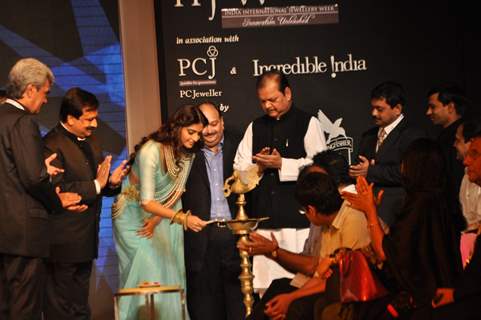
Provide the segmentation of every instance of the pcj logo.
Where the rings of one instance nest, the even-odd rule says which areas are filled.
[[[208,58],[198,57],[194,59],[181,58],[177,59],[179,66],[179,77],[184,77],[191,73],[200,76],[208,75],[209,80],[215,78],[216,72],[216,59],[219,53],[215,46],[212,45],[208,47],[206,54]]]

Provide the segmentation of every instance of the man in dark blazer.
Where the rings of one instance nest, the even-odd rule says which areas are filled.
[[[449,319],[472,320],[479,319],[479,303],[481,299],[481,227],[479,227],[472,257],[470,262],[466,267],[456,283],[454,288],[441,288],[437,290],[436,296],[432,303],[434,307],[446,306],[437,310],[438,314],[436,319]],[[481,187],[481,123],[478,121],[476,134],[471,140],[469,148],[464,159],[464,163],[469,180]]]
[[[6,91],[2,88],[0,88],[0,102],[2,105],[5,100],[6,98]]]
[[[36,59],[28,58],[19,60],[10,71],[7,86],[7,99],[0,106],[0,271],[0,319],[40,319],[43,301],[43,290],[45,283],[45,268],[44,259],[49,253],[49,212],[54,213],[62,211],[62,206],[73,204],[72,210],[83,211],[84,207],[74,206],[81,200],[79,195],[66,193],[57,195],[53,186],[49,182],[50,164],[43,159],[43,145],[38,127],[33,115],[39,112],[43,104],[47,103],[47,95],[55,77],[48,67]],[[65,213],[71,215],[82,215],[82,213]]]
[[[187,231],[184,238],[187,281],[187,300],[189,313],[192,320],[208,320],[244,319],[244,311],[239,279],[240,269],[240,259],[236,244],[236,239],[229,229],[212,223],[198,233]],[[199,106],[209,122],[203,132],[204,148],[197,153],[186,185],[186,190],[182,197],[183,209],[190,210],[204,220],[219,219],[231,220],[235,215],[235,196],[231,196],[227,201],[223,195],[223,181],[232,174],[232,168],[233,160],[238,143],[238,139],[224,133],[224,122],[219,109],[213,103],[204,103]]]
[[[459,232],[463,231],[466,227],[466,222],[462,214],[462,209],[459,200],[460,189],[464,174],[464,167],[460,161],[458,161],[456,149],[453,147],[458,127],[462,124],[464,115],[468,112],[468,101],[464,94],[464,91],[458,86],[451,84],[445,84],[432,88],[428,93],[428,105],[426,115],[430,118],[434,125],[440,126],[442,129],[437,139],[443,153],[446,169],[446,176],[448,184],[448,195],[450,204],[456,226]]]
[[[423,136],[420,130],[410,127],[403,114],[405,103],[404,91],[400,84],[392,82],[384,82],[374,88],[371,94],[371,114],[376,126],[363,133],[359,147],[359,163],[350,166],[350,175],[354,178],[361,175],[374,184],[376,191],[384,190],[383,199],[378,209],[379,216],[390,226],[394,223],[401,207],[405,194],[401,181],[400,163],[402,155],[411,142]]]
[[[88,303],[89,282],[92,266],[92,261],[97,257],[99,224],[103,195],[116,195],[120,190],[121,180],[125,173],[125,161],[109,176],[111,156],[103,158],[101,149],[93,132],[97,126],[98,102],[94,95],[79,88],[72,88],[67,91],[62,101],[60,111],[60,123],[47,134],[44,139],[46,156],[56,152],[55,166],[66,170],[53,178],[53,183],[59,186],[64,190],[75,192],[82,196],[82,203],[87,204],[89,208],[83,215],[59,214],[51,219],[51,236],[50,255],[47,265],[47,294],[45,312],[46,320],[79,319],[90,319],[90,309]]]

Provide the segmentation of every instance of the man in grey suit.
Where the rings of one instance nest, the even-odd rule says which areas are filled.
[[[29,58],[19,60],[10,71],[7,86],[7,98],[0,107],[0,190],[0,319],[40,319],[43,301],[43,291],[45,280],[45,268],[44,259],[49,253],[49,211],[56,214],[65,207],[77,212],[85,210],[86,206],[77,205],[82,198],[77,194],[57,192],[51,184],[49,174],[59,172],[43,159],[43,145],[38,127],[33,115],[39,112],[43,104],[47,103],[47,95],[54,80],[54,76],[49,68],[38,60]]]
[[[351,166],[349,171],[350,177],[365,176],[368,181],[373,183],[377,191],[384,189],[384,197],[377,212],[386,224],[392,225],[395,221],[405,195],[401,181],[400,164],[401,156],[411,142],[423,136],[422,132],[409,126],[407,120],[404,116],[405,100],[405,94],[401,85],[394,82],[384,82],[374,88],[371,93],[371,114],[376,126],[363,133],[359,147],[359,163]]]

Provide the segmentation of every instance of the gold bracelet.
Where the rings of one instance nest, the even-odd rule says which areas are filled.
[[[191,216],[191,213],[189,209],[185,214],[181,209],[177,211],[171,219],[170,222],[170,224],[176,223],[182,225],[185,231],[186,230],[188,229],[188,221],[187,219],[190,214]]]
[[[185,214],[184,212],[184,218],[183,225],[184,231],[187,231],[188,227],[188,223],[187,225],[188,220],[188,216],[192,214],[191,213],[189,209]]]
[[[368,228],[372,228],[376,226],[377,225],[379,225],[379,223],[377,220],[376,222],[370,223],[368,223]]]
[[[181,224],[181,215],[183,215],[183,212],[181,208],[180,210],[179,210],[174,214],[170,220],[170,224],[176,223]]]

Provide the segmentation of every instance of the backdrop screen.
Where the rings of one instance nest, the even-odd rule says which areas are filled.
[[[446,1],[439,1],[433,6],[422,3],[372,0],[366,1],[254,0],[176,0],[164,1],[156,0],[156,12],[161,88],[164,110],[170,113],[182,104],[195,104],[208,99],[220,105],[228,129],[243,132],[250,121],[262,114],[255,92],[255,77],[272,67],[287,73],[292,88],[294,104],[320,118],[331,148],[354,148],[361,133],[372,125],[370,114],[369,97],[371,89],[381,82],[388,80],[399,81],[406,89],[408,102],[404,109],[408,117],[419,126],[428,126],[428,121],[425,116],[426,94],[429,88],[445,80],[463,82],[459,48],[446,46],[443,39],[455,37],[455,29],[447,25],[432,23],[431,17],[448,17],[451,11]]]

